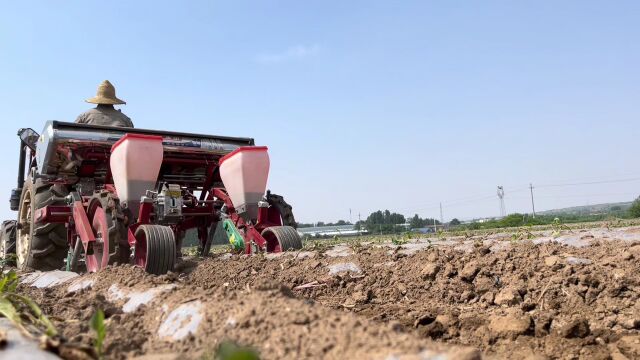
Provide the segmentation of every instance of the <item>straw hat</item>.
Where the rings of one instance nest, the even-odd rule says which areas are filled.
[[[86,102],[96,104],[109,104],[113,105],[120,104],[126,104],[126,102],[116,97],[115,88],[108,80],[104,80],[98,87],[96,96],[92,98],[85,100]]]

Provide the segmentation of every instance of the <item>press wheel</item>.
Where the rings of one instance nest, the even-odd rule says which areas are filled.
[[[272,226],[274,227],[269,227],[263,230],[261,235],[267,241],[267,252],[279,252],[291,250],[298,250],[302,249],[302,241],[297,230],[289,226]]]
[[[141,267],[151,274],[161,275],[173,270],[176,258],[176,242],[174,233],[172,229],[166,226],[156,225],[140,225],[135,233],[136,242],[134,249],[134,261],[136,265]]]

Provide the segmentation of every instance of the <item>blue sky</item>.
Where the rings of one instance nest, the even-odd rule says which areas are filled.
[[[2,147],[0,188],[7,196],[14,185],[18,141],[14,135],[18,127],[32,127],[39,131],[47,118],[71,121],[90,106],[82,101],[93,95],[99,82],[108,78],[128,104],[122,107],[138,127],[254,137],[258,144],[269,145],[272,162],[270,188],[290,200],[300,221],[348,219],[350,207],[354,216],[385,208],[408,215],[439,216],[438,203],[443,202],[445,219],[496,215],[499,209],[495,185],[505,185],[507,212],[531,210],[526,185],[534,183],[537,209],[630,200],[640,194],[638,147],[640,103],[640,1],[486,1],[482,2],[422,1],[184,1],[15,1],[2,3],[0,13],[0,143]],[[597,182],[610,180],[627,181],[560,187],[541,187],[546,184]],[[3,218],[13,216],[7,206],[0,209]]]

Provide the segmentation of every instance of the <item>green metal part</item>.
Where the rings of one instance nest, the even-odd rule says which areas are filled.
[[[244,239],[238,230],[230,219],[223,220],[223,227],[228,237],[230,244],[233,246],[234,250],[240,251],[244,251],[245,247]]]

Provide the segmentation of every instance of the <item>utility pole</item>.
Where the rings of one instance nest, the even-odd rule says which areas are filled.
[[[442,204],[440,201],[440,216],[441,224],[444,224],[443,215]]]
[[[530,182],[531,203],[532,201],[532,215],[534,219],[536,216],[534,200],[533,191],[533,186]]]
[[[497,189],[497,194],[499,198],[500,202],[500,216],[505,218],[506,214],[504,202],[504,191],[503,186],[498,186]]]
[[[351,223],[353,223],[352,220],[352,210],[353,209],[349,208],[349,216],[350,214],[349,219],[349,223],[353,224]]]

